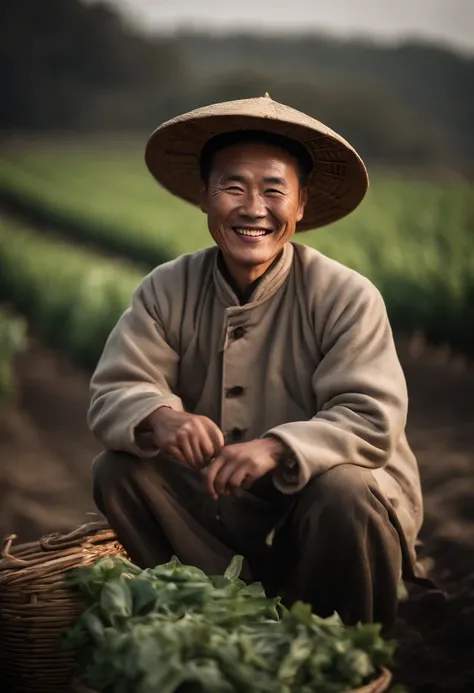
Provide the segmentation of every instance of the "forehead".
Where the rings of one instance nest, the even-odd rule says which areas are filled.
[[[290,153],[279,147],[271,144],[255,142],[244,142],[236,144],[230,145],[220,150],[214,155],[212,169],[221,172],[226,172],[232,169],[248,167],[254,170],[262,170],[277,169],[281,175],[298,176],[299,169],[297,161]]]

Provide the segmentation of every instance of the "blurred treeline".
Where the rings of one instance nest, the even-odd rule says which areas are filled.
[[[389,164],[441,165],[466,171],[474,168],[474,56],[468,57],[434,45],[409,43],[396,47],[384,47],[360,41],[341,41],[320,36],[265,37],[237,35],[217,37],[194,33],[149,37],[135,33],[110,9],[101,5],[84,5],[78,0],[13,0],[0,4],[0,73],[2,86],[0,129],[4,131],[148,131],[172,115],[212,102],[263,95],[266,90],[275,99],[299,108],[323,121],[348,138],[367,159]]]

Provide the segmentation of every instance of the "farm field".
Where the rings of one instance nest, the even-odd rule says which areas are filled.
[[[27,318],[30,329],[30,349],[13,357],[17,379],[12,400],[0,407],[0,532],[17,532],[21,541],[37,537],[40,533],[70,529],[95,512],[90,490],[90,464],[99,447],[87,430],[88,380],[109,330],[129,302],[134,287],[155,262],[210,244],[201,212],[167,195],[152,180],[141,161],[141,148],[124,141],[121,147],[91,142],[50,145],[48,141],[8,147],[0,158],[0,184],[3,213],[0,217],[0,301]],[[400,640],[398,675],[412,693],[473,693],[472,642],[474,638],[474,482],[474,415],[474,211],[473,188],[464,181],[436,183],[375,176],[368,198],[354,216],[327,229],[303,234],[297,240],[311,245],[368,275],[382,290],[395,326],[397,346],[407,378],[410,398],[408,436],[420,464],[425,497],[424,556],[433,562],[433,575],[451,595],[447,602],[415,598],[402,604],[395,636]],[[444,347],[427,346],[413,331],[466,352],[454,360]]]
[[[401,605],[399,622],[394,633],[399,642],[398,679],[408,686],[409,693],[472,693],[474,678],[472,655],[474,596],[474,534],[472,530],[474,499],[472,476],[474,437],[472,422],[474,415],[474,370],[461,370],[454,365],[440,363],[439,354],[429,349],[414,358],[406,341],[398,340],[398,348],[407,377],[411,402],[408,425],[409,439],[419,460],[425,494],[425,525],[421,536],[425,544],[422,555],[434,561],[434,575],[451,594],[447,602],[413,599]],[[4,535],[13,531],[19,535],[19,541],[34,539],[46,532],[67,531],[83,522],[92,520],[97,511],[91,498],[90,477],[91,461],[100,448],[87,429],[85,415],[88,403],[88,372],[76,368],[61,354],[45,347],[32,338],[29,351],[17,357],[18,397],[16,403],[0,409],[0,532]]]
[[[49,344],[60,349],[81,366],[93,367],[99,357],[106,339],[116,321],[129,304],[132,292],[147,271],[125,261],[100,255],[87,249],[59,240],[53,236],[37,232],[5,217],[0,217],[0,291],[3,299],[9,301],[28,318],[30,326]]]
[[[395,328],[410,331],[421,328],[431,340],[471,349],[474,345],[474,186],[463,179],[440,182],[402,179],[374,173],[368,195],[358,210],[349,217],[324,229],[307,232],[297,236],[295,240],[312,246],[368,276],[382,292]],[[202,212],[174,198],[156,184],[146,169],[142,155],[144,143],[121,141],[97,144],[93,141],[53,143],[10,143],[0,158],[0,197],[5,207],[48,229],[53,228],[76,242],[91,245],[149,267],[184,252],[192,252],[211,243]]]

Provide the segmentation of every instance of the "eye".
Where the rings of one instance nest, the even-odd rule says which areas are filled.
[[[227,191],[238,192],[243,192],[243,189],[240,187],[236,185],[231,185],[233,186],[227,186],[226,189]]]
[[[280,190],[276,189],[268,189],[264,192],[267,194],[282,194],[284,193]]]

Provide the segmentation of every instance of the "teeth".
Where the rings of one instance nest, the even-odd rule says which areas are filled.
[[[266,235],[266,231],[264,230],[258,229],[238,228],[238,227],[234,230],[236,230],[238,234],[242,235],[255,237],[260,236]]]

